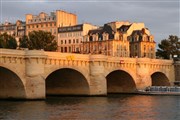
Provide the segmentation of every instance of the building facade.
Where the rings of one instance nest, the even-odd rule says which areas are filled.
[[[134,31],[133,32],[131,36],[129,36],[130,44],[130,54],[131,52],[130,56],[133,57],[142,57],[153,58],[157,57],[155,55],[155,48],[156,42],[155,44],[154,37],[151,35],[150,35],[147,29],[143,28],[142,30],[138,30]]]
[[[75,14],[69,13],[65,11],[59,10],[54,11],[56,12],[51,12],[49,16],[47,13],[42,12],[38,15],[26,14],[26,35],[30,34],[29,33],[29,32],[34,31],[42,30],[43,31],[51,32],[56,38],[57,40],[57,29],[58,27],[69,26],[76,25],[77,23],[77,16]]]
[[[62,52],[75,53],[80,53],[81,49],[81,47],[84,36],[88,34],[89,30],[95,29],[98,27],[87,23],[83,23],[85,24],[80,24],[72,26],[63,27],[59,27],[58,30],[58,51]]]
[[[15,31],[16,35],[15,35],[17,40],[20,41],[18,40],[26,34],[26,22],[23,22],[19,20],[17,21],[16,22],[16,33]]]
[[[129,57],[129,41],[126,39],[122,39],[120,36],[119,32],[112,27],[112,26],[116,26],[116,22],[114,22],[110,24],[104,24],[104,26],[99,28],[95,30],[90,30],[87,36],[85,36],[82,47],[83,47],[82,52],[82,53],[86,54],[90,53],[91,54],[102,54],[110,56],[128,57]],[[118,25],[118,27],[120,26],[122,25]]]
[[[15,36],[16,34],[16,24],[14,23],[5,22],[5,23],[0,25],[0,34],[7,33],[8,35]]]
[[[12,23],[6,22],[5,23],[0,25],[0,34],[7,33],[7,34],[12,36],[15,37],[15,38],[19,44],[19,39],[23,36],[25,35],[26,31],[26,26],[25,22],[21,21],[22,20],[17,20],[16,23]]]
[[[95,54],[101,54],[113,56],[126,57],[142,57],[155,58],[155,45],[154,38],[150,33],[150,31],[146,28],[145,27],[144,23],[132,23],[125,21],[126,22],[121,21],[117,22],[112,22],[105,24],[104,25],[104,26],[94,30],[90,30],[88,34],[84,38],[83,44],[81,47],[81,53],[88,54],[88,53]]]

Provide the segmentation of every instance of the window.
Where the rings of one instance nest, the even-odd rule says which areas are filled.
[[[79,48],[76,48],[76,52],[79,52]]]
[[[63,52],[63,47],[61,47],[61,52]]]
[[[69,38],[69,44],[71,44],[71,40]]]
[[[73,43],[75,43],[75,39],[73,39]]]
[[[71,47],[69,47],[69,52],[71,52]]]
[[[65,47],[64,50],[64,52],[67,52],[67,47]]]
[[[63,40],[61,40],[61,44],[63,44]]]
[[[66,45],[66,41],[65,39],[65,43]]]
[[[37,28],[40,26],[36,25],[36,29]]]
[[[80,40],[76,39],[76,43],[79,43],[79,41]]]
[[[41,27],[43,27],[43,24],[41,24]]]
[[[46,24],[46,27],[48,27],[48,24]]]

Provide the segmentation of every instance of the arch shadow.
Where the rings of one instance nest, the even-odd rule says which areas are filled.
[[[168,78],[164,73],[160,72],[155,72],[151,75],[152,85],[153,86],[170,86],[170,83]]]
[[[26,98],[26,94],[24,85],[22,81],[18,75],[14,72],[4,67],[0,66],[0,99],[24,99]]]
[[[49,74],[49,75],[46,79],[46,95],[88,95],[90,94],[89,85],[86,78],[85,78],[83,74],[76,70],[68,68],[61,68]]]
[[[132,93],[136,91],[136,85],[134,80],[132,76],[128,73],[122,70],[116,70],[114,71],[113,71],[106,76],[107,84],[107,92],[110,93]]]

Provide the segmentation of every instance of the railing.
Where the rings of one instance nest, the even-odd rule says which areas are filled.
[[[150,86],[152,87],[147,87],[146,90],[148,92],[180,92],[180,87],[176,86]]]

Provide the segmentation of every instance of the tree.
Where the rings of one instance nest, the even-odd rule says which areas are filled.
[[[20,41],[20,47],[32,49],[38,49],[36,50],[44,49],[46,51],[53,51],[57,50],[57,43],[54,38],[56,38],[49,32],[41,31],[41,30],[39,31],[34,31],[30,32],[28,37],[26,36],[23,37]]]
[[[166,39],[162,40],[160,44],[158,44],[159,49],[157,49],[157,51],[156,55],[160,57],[163,57],[165,59],[169,59],[171,54],[173,58],[174,55],[180,56],[180,38],[177,37],[179,36],[171,35],[170,35],[168,39]]]
[[[4,33],[0,35],[0,48],[5,48],[12,49],[16,49],[17,47],[17,43],[16,39],[12,36],[11,36],[6,33]]]
[[[19,47],[22,48],[29,48],[29,40],[27,36],[25,34],[23,37],[19,39],[19,44],[20,42]]]

